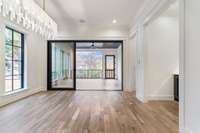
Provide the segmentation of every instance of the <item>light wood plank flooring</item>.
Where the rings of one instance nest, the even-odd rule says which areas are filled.
[[[95,92],[81,91],[54,91],[50,92],[46,92],[40,93],[16,102],[7,106],[0,108],[0,133],[178,133],[178,104],[174,102],[150,102],[146,104],[143,104],[138,101],[132,93],[127,93],[111,91],[112,92],[100,91]]]

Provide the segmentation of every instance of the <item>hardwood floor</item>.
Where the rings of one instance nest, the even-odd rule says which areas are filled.
[[[178,133],[178,104],[174,102],[150,102],[146,104],[143,104],[138,101],[133,94],[129,93],[117,92],[106,92],[100,91],[96,92],[78,91],[77,92],[71,91],[54,91],[50,92],[46,92],[37,94],[4,107],[0,108],[0,132],[3,133]]]

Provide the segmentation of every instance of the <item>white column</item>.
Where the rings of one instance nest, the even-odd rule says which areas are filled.
[[[4,52],[4,43],[5,45],[4,40],[5,42],[4,35],[5,37],[4,33],[5,29],[4,21],[1,15],[0,16],[0,32],[1,30],[0,35],[0,67],[1,65],[0,70],[0,94],[1,96],[4,92],[5,88],[5,69],[4,65],[5,67]]]
[[[144,71],[144,27],[142,24],[138,26],[137,37],[137,47],[136,45],[137,51],[137,56],[136,73],[136,97],[143,102],[147,101],[146,100],[145,95],[145,90],[144,81],[145,83],[144,74],[145,74]]]
[[[102,65],[103,75],[102,74],[104,80],[105,78],[105,52],[103,50],[102,54],[103,53],[102,61]]]

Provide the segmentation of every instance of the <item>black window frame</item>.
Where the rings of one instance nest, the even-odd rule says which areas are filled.
[[[12,83],[12,90],[10,91],[6,91],[6,90],[5,88],[5,92],[11,92],[25,88],[24,87],[24,35],[23,33],[16,30],[7,26],[5,27],[5,31],[6,29],[11,31],[12,33],[12,38],[11,42],[12,44],[10,45],[6,43],[6,38],[5,41],[4,47],[5,46],[7,45],[12,47],[12,55],[11,60],[6,60],[5,58],[5,64],[7,61],[11,61],[12,63],[12,71],[11,75],[6,75],[5,73],[5,79],[6,81],[6,77],[11,77]],[[21,86],[19,88],[15,89],[14,86],[14,77],[17,76],[21,77],[20,80],[21,78],[20,82],[21,80]],[[15,42],[14,37],[14,33],[16,33],[20,34],[21,38],[21,39],[20,43],[21,42],[20,46],[15,45],[14,42],[15,44],[14,40]],[[21,73],[17,74],[14,74],[14,61],[15,63],[19,63],[21,64],[20,69],[21,67]],[[21,50],[21,58],[19,59],[14,59],[14,48],[17,48]]]

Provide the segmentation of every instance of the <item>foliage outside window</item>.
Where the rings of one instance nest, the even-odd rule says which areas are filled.
[[[6,27],[5,32],[5,92],[9,92],[24,88],[24,34],[21,33],[13,29]]]

